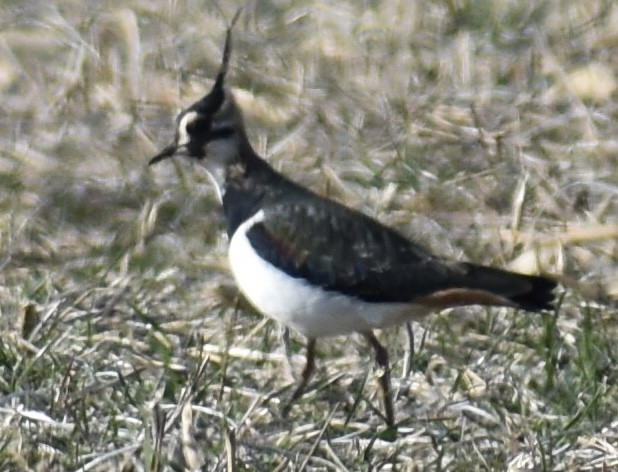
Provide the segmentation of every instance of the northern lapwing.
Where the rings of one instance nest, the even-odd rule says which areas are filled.
[[[211,178],[223,207],[226,229],[229,236],[229,259],[231,270],[242,293],[258,311],[297,331],[308,339],[306,361],[300,382],[291,397],[290,403],[301,396],[314,370],[316,338],[361,333],[375,350],[375,358],[382,371],[380,381],[387,425],[392,426],[395,420],[390,391],[389,354],[372,331],[419,319],[432,311],[467,305],[505,306],[534,312],[551,309],[556,282],[549,277],[518,274],[495,268],[441,258],[372,218],[303,187],[277,172],[255,152],[247,136],[241,112],[231,92],[224,84],[230,56],[232,23],[227,32],[221,66],[211,92],[178,114],[174,141],[148,162],[153,164],[173,156],[184,156],[202,166]]]

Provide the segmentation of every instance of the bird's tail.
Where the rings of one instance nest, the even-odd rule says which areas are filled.
[[[554,290],[558,283],[550,277],[526,275],[469,263],[458,263],[452,267],[453,272],[444,288],[418,299],[420,303],[430,306],[441,308],[476,304],[480,305],[503,306],[509,306],[533,312],[552,309],[552,305],[555,299]]]
[[[519,308],[529,311],[551,310],[555,297],[554,290],[558,283],[550,277],[526,275],[488,267],[471,264],[465,264],[469,270],[467,277],[474,288],[478,287],[504,297],[511,301]]]

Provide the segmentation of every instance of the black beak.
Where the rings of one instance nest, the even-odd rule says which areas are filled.
[[[176,144],[171,144],[163,149],[162,151],[152,158],[150,160],[148,163],[149,166],[157,163],[163,160],[173,156],[176,152],[178,148]]]

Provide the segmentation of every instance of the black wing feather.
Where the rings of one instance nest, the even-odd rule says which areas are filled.
[[[248,239],[259,255],[277,267],[294,277],[304,279],[327,290],[337,291],[371,302],[409,302],[415,298],[430,293],[443,286],[448,277],[448,269],[423,248],[411,242],[393,230],[362,214],[329,202],[320,201],[307,204],[302,201],[272,206],[266,209],[264,221],[254,225],[247,233]]]

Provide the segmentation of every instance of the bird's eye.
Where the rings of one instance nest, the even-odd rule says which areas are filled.
[[[178,145],[185,145],[195,138],[199,138],[199,134],[206,135],[210,125],[210,120],[194,111],[188,111],[181,115],[178,120],[177,133],[178,131]]]
[[[207,131],[208,124],[208,120],[199,118],[197,118],[187,123],[186,130],[190,135],[194,135],[198,133],[202,133]]]
[[[197,129],[197,121],[195,120],[187,124],[186,129],[186,131],[190,134],[194,134],[194,133]]]

